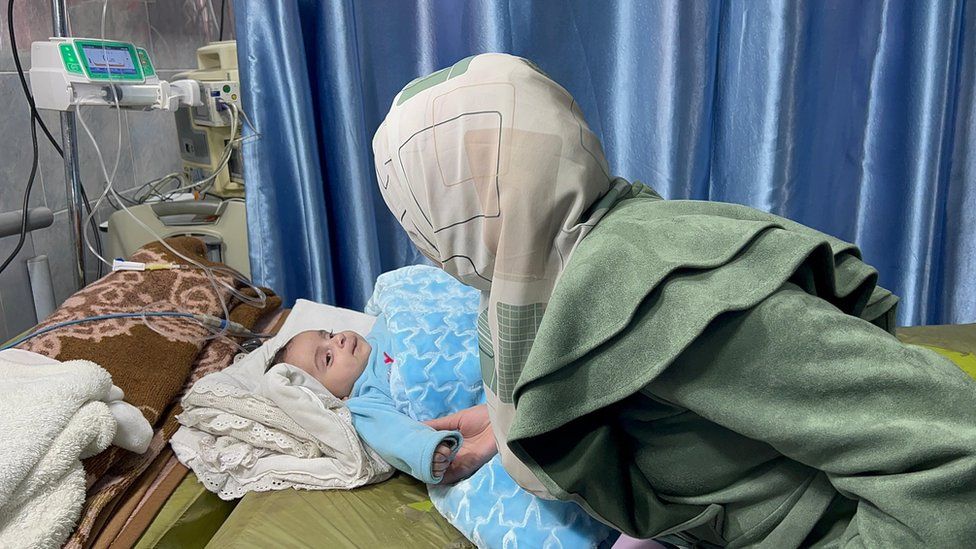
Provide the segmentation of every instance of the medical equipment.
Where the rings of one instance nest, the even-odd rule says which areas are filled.
[[[199,181],[209,178],[213,179],[205,191],[224,198],[242,197],[244,193],[243,168],[239,149],[233,142],[240,133],[240,119],[233,114],[240,112],[241,100],[238,70],[236,40],[211,43],[197,50],[197,70],[176,74],[177,78],[190,79],[199,83],[201,104],[191,108],[181,108],[176,113],[176,122],[185,179],[189,181]],[[230,145],[230,156],[224,154]]]
[[[155,109],[174,111],[181,107],[201,107],[199,82],[189,80],[170,82],[160,80],[146,50],[129,43],[105,39],[105,25],[109,1],[102,2],[101,39],[68,38],[65,0],[52,0],[52,19],[55,38],[32,44],[31,82],[34,93],[40,97],[37,101],[28,93],[34,119],[39,119],[36,108],[60,110],[69,215],[75,254],[74,275],[77,288],[85,285],[85,246],[103,264],[113,265],[102,254],[97,241],[94,248],[83,229],[83,188],[79,174],[76,122],[80,123],[95,150],[105,183],[103,191],[87,215],[87,221],[92,221],[102,202],[114,200],[131,220],[171,253],[185,262],[180,268],[197,269],[203,272],[211,288],[219,296],[225,291],[241,302],[263,308],[266,302],[266,294],[237,270],[196,260],[178,251],[155,230],[126,207],[124,197],[113,188],[122,155],[122,109],[150,110]],[[114,168],[109,169],[102,153],[101,140],[94,135],[79,110],[82,106],[108,106],[117,108],[118,133]],[[237,95],[232,89],[226,101],[218,94],[209,96],[206,107],[230,112],[229,133],[218,167],[225,168],[239,139],[237,131],[240,109],[236,103]],[[205,194],[219,174],[219,169],[211,175],[170,192],[192,189],[196,193]],[[228,318],[230,298],[218,298],[223,317]],[[205,340],[226,336],[226,328],[220,325]],[[26,92],[26,84],[19,61],[17,67]],[[221,122],[222,116],[211,117],[214,123]],[[171,174],[151,183],[168,180]],[[32,139],[36,144],[36,135],[32,125]],[[30,186],[25,194],[25,211]],[[7,11],[12,13],[12,0]],[[193,234],[185,230],[178,234]],[[239,233],[246,238],[246,230]],[[161,333],[147,322],[147,326]]]
[[[85,285],[85,231],[83,227],[84,212],[88,210],[88,220],[92,220],[94,212],[88,201],[80,179],[75,112],[80,105],[110,105],[120,108],[131,108],[176,110],[181,104],[199,105],[199,89],[192,81],[168,83],[160,80],[146,50],[124,42],[103,40],[108,3],[102,5],[102,40],[67,37],[67,11],[64,0],[51,0],[53,38],[33,43],[31,48],[32,60],[30,75],[32,93],[28,91],[24,74],[15,48],[14,59],[32,112],[32,128],[37,122],[64,159],[66,192],[74,255],[73,276],[76,288]],[[38,108],[60,110],[63,153],[37,113]],[[11,42],[14,42],[12,9],[14,0],[10,0],[8,10]],[[97,242],[95,255],[101,258],[101,245]],[[105,194],[111,190],[111,180]]]
[[[201,104],[199,86],[191,80],[164,81],[159,79],[146,50],[125,42],[79,38],[52,38],[32,43],[30,77],[35,103],[38,109],[70,111],[81,105],[96,105],[174,111],[183,106],[197,106]]]
[[[226,167],[237,141],[239,114],[237,89],[224,82],[217,91],[212,84],[202,87],[195,80],[181,80],[170,83],[158,79],[155,69],[145,50],[127,42],[74,38],[54,38],[32,44],[31,82],[35,93],[37,107],[71,112],[83,105],[108,106],[125,108],[175,110],[180,107],[201,107],[209,124],[222,124],[227,117],[227,139],[223,141],[224,151],[217,166]],[[122,209],[137,228],[126,232],[140,239],[140,245],[152,240],[163,240],[160,230],[168,236],[174,236],[155,216],[147,217],[148,224],[122,204]],[[112,187],[118,164],[109,172],[97,141],[82,117],[77,120],[91,139],[100,163],[106,186],[94,209],[107,197],[122,198]],[[186,258],[163,242],[164,246],[190,264],[207,272],[215,291],[221,285],[246,302],[264,302],[264,293],[255,288],[257,297],[249,297],[215,278],[209,267]],[[65,164],[74,205],[75,189],[81,187],[77,177],[77,152],[72,150]],[[216,169],[212,174],[188,186],[200,192],[206,191],[220,174]],[[207,236],[216,252],[223,253],[223,239],[209,230],[202,231],[202,236]],[[73,236],[85,241],[75,212],[81,210],[76,206],[73,210]],[[221,224],[225,218],[211,210],[208,215],[217,220],[210,224]],[[243,250],[244,260],[235,262],[237,267],[247,266],[246,246],[238,246]],[[89,244],[89,250],[104,263],[109,262]],[[58,19],[64,14],[56,14],[55,31],[64,30]],[[201,88],[208,93],[206,104],[200,100]],[[238,232],[242,238],[247,238],[242,220]],[[219,66],[221,57],[228,57],[223,47],[217,54]],[[79,269],[83,269],[83,253],[77,255]],[[184,229],[175,234],[197,234]],[[103,24],[107,5],[103,5]],[[200,207],[191,203],[188,208]],[[229,51],[236,56],[236,48]]]
[[[239,272],[246,277],[250,276],[245,204],[239,200],[220,201],[184,201],[160,202],[129,207],[129,212],[119,211],[111,215],[108,222],[108,251],[111,257],[126,258],[146,244],[155,241],[158,237],[193,236],[201,239],[206,246],[209,260],[223,263]],[[151,232],[139,224],[132,216],[142,222]]]

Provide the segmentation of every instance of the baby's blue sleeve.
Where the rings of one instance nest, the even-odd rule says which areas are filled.
[[[377,452],[380,456],[394,467],[411,475],[424,483],[433,484],[440,482],[441,478],[433,476],[432,463],[435,449],[442,441],[452,445],[452,458],[461,446],[462,438],[461,433],[454,431],[438,431],[397,411],[392,401],[375,394],[353,397],[346,402],[352,415],[353,424],[361,439]]]

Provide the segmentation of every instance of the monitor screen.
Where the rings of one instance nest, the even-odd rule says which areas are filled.
[[[138,72],[128,48],[123,46],[98,45],[84,44],[82,49],[87,61],[88,67],[92,76],[137,76]]]

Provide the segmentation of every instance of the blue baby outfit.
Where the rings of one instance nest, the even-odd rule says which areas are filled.
[[[389,342],[373,348],[379,361],[383,363],[382,350],[390,353],[396,361],[389,366],[390,380],[385,389],[405,416],[423,420],[445,416],[484,402],[477,329],[480,296],[474,289],[466,287],[438,268],[416,265],[380,275],[365,313],[380,317]],[[520,488],[502,466],[499,456],[495,457],[470,477],[454,485],[429,486],[428,491],[436,509],[478,547],[511,549],[532,548],[592,549],[611,545],[615,539],[609,528],[590,517],[574,502],[542,500]]]
[[[442,441],[451,444],[455,454],[460,447],[462,440],[460,432],[437,431],[399,411],[391,395],[390,386],[391,365],[388,361],[383,349],[390,349],[391,336],[387,328],[385,317],[380,315],[366,339],[372,349],[366,368],[355,383],[347,405],[352,415],[353,424],[361,439],[394,467],[411,475],[424,483],[437,484],[441,477],[433,477],[432,462],[435,449]]]

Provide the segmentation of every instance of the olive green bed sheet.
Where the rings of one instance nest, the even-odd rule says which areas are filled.
[[[175,549],[191,549],[204,547],[221,527],[236,505],[237,501],[223,501],[215,494],[207,490],[191,471],[183,480],[150,524],[135,546],[138,549],[160,548]]]
[[[253,493],[246,495],[206,547],[215,548],[317,547],[330,548],[470,548],[474,547],[433,508],[424,485],[410,477],[400,474],[385,482],[348,491],[307,491],[289,490],[277,492]]]

